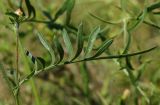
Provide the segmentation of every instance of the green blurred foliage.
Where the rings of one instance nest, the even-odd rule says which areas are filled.
[[[84,65],[80,63],[68,65],[56,68],[56,71],[52,71],[41,73],[35,77],[36,84],[41,100],[41,105],[126,105],[122,103],[122,98],[125,96],[124,103],[127,105],[135,105],[135,98],[138,94],[138,105],[147,105],[145,98],[141,95],[136,93],[127,76],[121,68],[121,67],[116,60],[101,60],[97,61],[92,61],[85,64],[86,67],[81,67]],[[124,42],[123,38],[124,38],[122,30],[123,30],[123,23],[124,19],[135,18],[143,11],[144,7],[159,1],[157,0],[89,0],[76,0],[75,6],[72,12],[70,23],[76,27],[83,21],[84,25],[84,31],[86,35],[90,33],[92,29],[96,26],[100,26],[104,29],[103,33],[103,37],[108,38],[115,38],[111,48],[111,52],[114,54],[118,54],[123,52]],[[146,54],[142,56],[131,57],[131,62],[134,69],[133,72],[135,75],[139,73],[140,70],[142,73],[138,81],[143,90],[146,94],[150,101],[150,105],[160,105],[160,66],[159,62],[160,50],[159,48],[154,51]],[[10,26],[10,22],[8,18],[5,14],[6,10],[15,11],[18,7],[19,0],[0,0],[0,5],[0,62],[4,62],[3,63],[7,69],[11,69],[15,67],[15,51],[16,41],[12,27]],[[61,36],[60,31],[49,27],[48,25],[41,23],[27,22],[21,23],[20,32],[20,37],[21,41],[28,51],[32,51],[33,55],[40,56],[44,58],[49,62],[50,58],[43,46],[40,43],[36,35],[35,36],[36,31],[34,30],[39,30],[40,32],[45,33],[45,37],[51,45],[54,36],[53,32],[55,32],[57,36]],[[142,50],[151,47],[155,45],[160,45],[160,33],[159,29],[151,26],[144,23],[142,23],[136,28],[135,28],[131,35],[131,44],[128,52],[134,52],[138,50]],[[56,12],[63,3],[63,0],[32,0],[31,2],[34,7],[36,11],[36,20],[41,20],[50,21],[48,17],[44,13],[50,14],[51,18],[54,18]],[[27,83],[21,87],[20,94],[20,100],[23,105],[34,105],[35,101],[31,90],[31,86]],[[0,100],[3,100],[3,102],[0,101],[0,105],[14,105],[11,103],[13,100],[8,92],[7,88],[1,76],[0,81],[1,84],[0,89],[1,94],[6,94],[4,95],[0,95]],[[145,20],[149,21],[157,26],[160,26],[160,14],[154,15],[150,12],[145,19]],[[91,13],[107,21],[118,23],[118,25],[114,25],[105,23],[96,19],[89,14]],[[66,17],[63,15],[55,21],[59,24],[64,25]],[[20,69],[22,74],[24,73],[23,68],[23,63],[21,60],[20,65]],[[75,44],[75,35],[71,36],[71,42]],[[98,39],[94,47],[95,48],[102,42]],[[86,70],[88,78],[84,79],[86,75],[82,73]],[[123,8],[121,10],[121,1],[122,1]],[[27,9],[23,3],[25,12]],[[123,58],[121,62],[126,62]],[[158,8],[155,12],[160,10]],[[84,87],[89,89],[87,91]],[[86,85],[88,83],[88,87]]]

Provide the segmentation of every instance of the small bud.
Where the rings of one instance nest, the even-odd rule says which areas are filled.
[[[130,94],[130,90],[129,89],[125,89],[123,93],[122,98],[124,101]]]
[[[18,15],[18,16],[22,16],[24,14],[22,10],[20,9],[21,8],[17,9],[14,13]]]

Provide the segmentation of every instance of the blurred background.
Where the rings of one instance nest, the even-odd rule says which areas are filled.
[[[153,51],[140,56],[131,57],[131,63],[134,69],[133,74],[141,73],[140,77],[138,81],[139,84],[145,94],[145,97],[140,94],[136,94],[132,85],[129,78],[122,69],[123,63],[125,59],[121,59],[122,65],[119,65],[116,60],[105,60],[91,61],[86,63],[86,67],[88,80],[89,96],[84,94],[85,80],[81,74],[81,63],[71,64],[56,68],[56,71],[43,72],[36,76],[34,79],[39,96],[41,100],[41,105],[124,105],[122,101],[124,97],[126,105],[136,105],[135,102],[135,97],[138,97],[138,105],[147,105],[146,98],[150,100],[151,104],[149,105],[160,105],[160,91],[160,49],[158,48]],[[76,28],[83,20],[84,26],[84,32],[88,35],[96,26],[100,26],[103,30],[103,38],[114,38],[114,42],[110,47],[110,52],[115,55],[116,54],[121,54],[123,50],[125,43],[123,33],[124,23],[123,23],[125,19],[135,18],[143,11],[144,7],[159,1],[157,0],[126,0],[126,13],[120,9],[121,5],[120,0],[76,0],[76,1],[71,17],[71,24]],[[14,33],[7,15],[4,14],[8,11],[15,11],[18,7],[19,0],[0,0],[0,61],[5,67],[7,72],[15,69],[16,53],[16,39]],[[37,38],[35,34],[35,30],[42,32],[47,40],[52,44],[52,40],[54,35],[53,32],[59,35],[60,31],[49,27],[45,24],[41,23],[27,22],[20,25],[20,39],[24,47],[30,51],[34,55],[43,57],[49,63],[50,57],[47,52]],[[129,48],[129,53],[135,52],[147,49],[152,47],[156,45],[160,45],[160,30],[157,28],[142,22],[137,28],[132,31],[131,36],[131,44]],[[36,11],[36,20],[43,20],[48,21],[48,18],[44,15],[44,11],[48,13],[53,17],[58,9],[60,8],[64,1],[65,0],[32,0],[31,2],[34,7]],[[20,90],[20,98],[22,105],[35,105],[35,98],[32,92],[31,86],[28,82],[23,84]],[[0,105],[13,105],[14,101],[8,88],[3,78],[3,75],[0,75]],[[144,20],[148,21],[156,25],[156,26],[160,26],[160,15],[147,14]],[[116,25],[108,24],[97,19],[90,15],[93,14],[99,17],[104,20],[112,22],[119,23]],[[63,15],[55,21],[59,24],[64,24],[65,19],[65,15]],[[20,63],[20,68],[22,75],[22,79],[24,72],[23,59]],[[70,33],[73,45],[75,44],[75,36]],[[99,38],[95,43],[95,48],[102,42]],[[24,11],[26,11],[25,5],[23,2]]]

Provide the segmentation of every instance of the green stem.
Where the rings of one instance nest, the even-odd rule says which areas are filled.
[[[16,39],[16,83],[18,86],[19,80],[18,74],[19,72],[19,39],[18,30],[17,30],[19,27],[18,23],[15,23],[15,27]]]
[[[20,50],[21,55],[24,62],[24,67],[26,71],[27,75],[28,74],[31,72],[30,67],[28,63],[28,61],[24,53],[24,49],[19,39],[18,38],[18,43]],[[35,101],[36,105],[40,105],[40,98],[38,94],[38,91],[37,91],[34,79],[33,78],[30,80],[30,84],[32,88],[32,89],[35,99]],[[14,27],[16,28],[16,33],[18,37],[19,35],[19,31],[18,33],[19,27]],[[18,98],[18,95],[16,95],[16,99]],[[19,84],[18,82],[18,89],[20,85]],[[15,102],[19,102],[19,100],[16,100],[17,101]]]
[[[14,92],[15,102],[16,100],[16,105],[20,105],[19,98],[19,89],[15,91],[17,92],[15,94]]]
[[[15,23],[15,28],[16,42],[16,78],[15,79],[17,87],[19,87],[19,75],[18,77],[19,71],[19,42],[18,44],[19,40],[19,37],[18,32],[19,24],[17,23]],[[17,91],[18,88],[12,92],[14,92],[15,102],[16,100],[16,105],[19,105],[19,96],[18,98],[19,94],[19,91]]]

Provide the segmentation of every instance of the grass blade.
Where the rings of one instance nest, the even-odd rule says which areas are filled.
[[[54,64],[55,60],[55,54],[51,46],[44,37],[41,33],[37,33],[39,39],[43,46],[48,50],[50,54],[52,59],[50,60],[52,60],[51,64]]]
[[[74,53],[73,54],[73,49],[70,39],[66,30],[64,28],[62,33],[64,41],[64,42],[66,46],[66,49],[69,55],[69,60],[71,60]]]
[[[113,40],[114,39],[109,39],[111,40],[106,40],[98,49],[98,50],[94,56],[92,57],[97,57],[101,55],[106,49],[108,49],[111,44],[112,44]]]
[[[120,0],[122,10],[125,11],[127,6],[127,3],[126,5],[127,1],[128,0]]]
[[[83,38],[83,26],[82,22],[79,26],[77,34],[77,51],[73,59],[72,60],[76,59],[80,54],[82,52],[83,48],[83,41],[84,43]]]
[[[83,82],[83,91],[85,96],[89,96],[89,74],[88,69],[86,63],[87,62],[82,62],[80,66],[80,71]]]
[[[86,49],[84,57],[86,57],[84,58],[88,57],[93,47],[94,41],[96,40],[97,36],[100,32],[100,27],[96,27],[91,33],[88,40],[88,44]]]
[[[52,21],[53,19],[50,13],[46,11],[42,11],[45,16],[46,17],[50,20]]]

